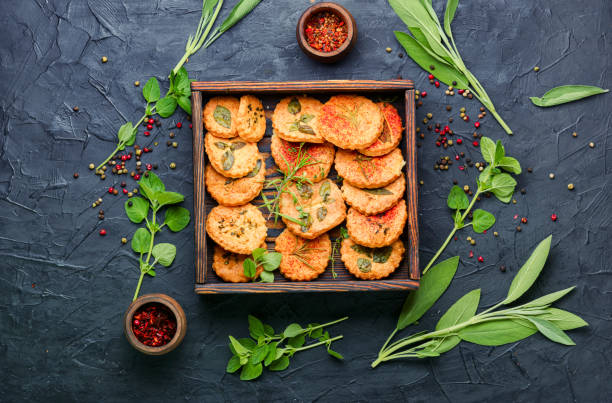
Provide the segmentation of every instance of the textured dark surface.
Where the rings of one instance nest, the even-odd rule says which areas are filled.
[[[88,163],[100,161],[114,146],[114,135],[124,118],[137,119],[143,107],[140,91],[132,82],[154,75],[163,79],[182,54],[185,39],[199,18],[199,1],[7,0],[0,2],[0,129],[0,365],[2,369],[0,401],[67,401],[270,400],[321,401],[388,400],[435,401],[609,401],[612,393],[612,276],[610,247],[612,211],[612,145],[610,141],[610,94],[556,108],[536,109],[527,99],[556,85],[572,83],[612,86],[610,59],[612,5],[607,1],[463,1],[454,22],[455,39],[462,54],[516,134],[508,138],[489,115],[483,120],[482,133],[503,140],[509,153],[534,170],[517,178],[526,195],[516,194],[517,204],[504,205],[489,198],[480,204],[497,215],[498,238],[463,231],[443,256],[461,255],[457,277],[445,295],[420,323],[429,329],[452,302],[471,289],[482,287],[482,303],[487,306],[503,298],[513,275],[533,247],[549,233],[555,234],[551,257],[530,296],[576,285],[577,289],[558,305],[584,316],[591,327],[569,332],[577,347],[562,347],[539,336],[493,349],[464,343],[441,358],[416,362],[396,362],[371,370],[368,365],[393,327],[404,293],[197,297],[194,293],[193,228],[159,237],[177,243],[180,255],[170,269],[159,269],[157,278],[146,278],[142,292],[165,292],[179,300],[188,315],[188,331],[182,347],[166,357],[145,357],[131,348],[122,335],[121,320],[137,282],[136,256],[118,240],[136,230],[123,213],[123,198],[103,194],[113,179],[102,182],[87,170]],[[194,55],[186,67],[199,80],[286,80],[342,78],[387,79],[402,74],[430,93],[417,113],[417,123],[430,111],[443,122],[449,114],[443,107],[450,103],[455,117],[463,105],[474,118],[479,105],[456,96],[449,99],[429,84],[424,73],[406,57],[400,58],[392,30],[404,27],[384,1],[340,1],[354,14],[359,28],[359,42],[348,59],[334,66],[319,65],[305,58],[295,41],[294,24],[309,1],[265,0],[253,13],[207,50]],[[347,357],[342,364],[319,350],[298,354],[287,371],[265,374],[258,382],[246,383],[223,373],[228,356],[227,335],[247,335],[246,314],[253,313],[279,328],[290,322],[321,322],[348,315],[352,318],[331,330],[346,337],[335,347]],[[421,260],[427,261],[451,228],[445,198],[453,179],[473,186],[476,170],[435,172],[431,168],[439,156],[455,154],[435,147],[433,136],[428,135],[419,153],[419,176],[424,182],[420,202]],[[159,172],[169,188],[186,194],[185,207],[192,208],[191,140],[188,128],[177,130],[178,149],[165,149],[169,128],[185,115],[178,114],[153,133],[161,145],[143,160],[160,163]],[[91,201],[103,195],[106,220],[99,222]],[[457,120],[452,129],[469,141],[473,126]],[[484,265],[468,258],[467,235],[475,237],[474,254],[484,256]],[[530,221],[516,234],[514,214]],[[459,149],[476,158],[477,151],[466,141]],[[139,134],[138,144],[145,145],[154,141]],[[166,167],[172,160],[179,165],[173,172]],[[97,234],[103,226],[109,233],[104,239]],[[498,270],[500,263],[509,266],[505,274]],[[570,181],[577,186],[572,193],[566,189]],[[550,219],[551,212],[560,216],[555,224]]]

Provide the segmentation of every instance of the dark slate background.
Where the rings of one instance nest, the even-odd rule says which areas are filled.
[[[89,162],[98,162],[113,149],[116,130],[126,119],[138,119],[144,107],[139,90],[132,82],[154,76],[163,79],[183,53],[184,43],[199,19],[199,0],[116,1],[106,0],[7,0],[0,2],[0,128],[0,367],[0,401],[167,401],[171,399],[203,401],[364,401],[368,400],[453,401],[610,401],[612,393],[612,276],[611,262],[612,172],[610,94],[555,108],[537,109],[527,99],[554,86],[572,83],[612,87],[610,55],[612,5],[607,1],[465,1],[460,4],[454,24],[455,37],[462,54],[516,134],[509,138],[489,115],[483,120],[481,133],[504,142],[508,152],[534,171],[520,175],[516,205],[485,199],[480,206],[496,213],[498,238],[463,231],[443,256],[461,255],[461,264],[451,288],[422,321],[422,328],[432,328],[443,311],[465,292],[481,286],[483,307],[502,299],[512,278],[535,245],[550,233],[555,237],[551,258],[529,297],[576,285],[577,289],[558,305],[581,315],[591,327],[569,332],[577,347],[558,346],[539,336],[493,349],[464,343],[439,359],[384,364],[374,371],[368,366],[393,327],[405,293],[198,297],[194,292],[193,225],[179,234],[161,234],[161,239],[176,243],[180,251],[174,265],[144,282],[142,292],[164,292],[178,299],[188,315],[188,333],[180,349],[157,359],[133,351],[122,334],[121,318],[132,297],[138,276],[135,255],[118,240],[136,230],[123,214],[124,197],[110,197],[103,192],[116,178],[102,182],[87,169]],[[473,118],[480,104],[459,97],[447,98],[427,82],[426,75],[407,57],[400,58],[392,30],[404,28],[385,1],[340,1],[354,14],[359,28],[359,42],[347,60],[329,67],[306,59],[295,42],[295,23],[309,1],[265,0],[252,14],[205,51],[198,52],[186,66],[193,78],[208,80],[388,79],[402,75],[430,93],[416,116],[418,122],[430,111],[442,122],[465,105]],[[248,312],[280,328],[293,321],[322,323],[348,314],[351,319],[330,330],[346,337],[335,346],[347,359],[340,363],[319,350],[300,353],[284,373],[266,373],[257,381],[248,383],[223,373],[228,356],[227,335],[246,336]],[[477,170],[432,171],[436,159],[455,152],[436,148],[430,134],[419,151],[421,259],[427,261],[450,230],[451,221],[444,201],[453,179],[474,186]],[[185,207],[193,208],[191,134],[186,126],[177,131],[178,150],[164,147],[171,126],[187,117],[181,113],[168,120],[147,140],[140,134],[137,142],[143,146],[159,139],[161,145],[143,160],[160,163],[159,173],[169,188],[186,194]],[[474,126],[457,120],[452,129],[469,141]],[[478,240],[473,252],[485,258],[483,265],[469,258],[468,234]],[[102,195],[106,219],[100,223],[91,202]],[[521,233],[515,232],[515,215],[529,218]],[[466,141],[459,149],[476,159],[478,152]],[[227,1],[221,16],[225,16],[235,1]],[[105,238],[97,234],[103,226],[109,232]],[[570,181],[577,187],[572,193],[565,188]],[[179,165],[174,171],[167,168],[172,160]],[[434,1],[439,12],[444,2]]]

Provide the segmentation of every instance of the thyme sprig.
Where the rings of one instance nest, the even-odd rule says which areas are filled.
[[[319,251],[325,250],[322,248],[315,248],[310,246],[310,241],[306,240],[301,244],[297,236],[296,237],[296,245],[292,251],[291,251],[290,255],[294,257],[309,268],[314,269],[307,259],[310,252]]]

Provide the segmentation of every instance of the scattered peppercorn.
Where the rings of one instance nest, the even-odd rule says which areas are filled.
[[[516,226],[516,230],[517,232],[521,232],[522,230],[521,226]]]
[[[392,49],[389,47],[388,47],[385,49],[387,53],[391,53]]]
[[[577,132],[574,131],[572,134],[573,137],[577,137],[578,136]]]
[[[574,189],[574,185],[573,183],[569,183],[567,186],[568,190],[570,190],[570,191]]]
[[[177,128],[181,128],[182,127],[182,123],[181,122],[177,122],[176,125]]]
[[[522,217],[521,219],[521,223],[526,224],[527,224],[528,221],[526,217]]]
[[[494,231],[493,235],[496,237],[500,236],[498,235],[500,234],[496,231]]]
[[[79,107],[78,106],[74,106],[73,109],[74,112],[78,112],[79,111]]]
[[[531,173],[533,172],[533,168],[529,167],[528,166],[527,170],[530,174]]]
[[[549,179],[551,179],[551,180],[555,178],[555,174],[553,173],[549,173]]]
[[[589,145],[590,148],[594,148],[595,147],[595,143],[594,142],[590,142]]]
[[[134,86],[138,87],[139,85],[140,87],[140,81],[135,81],[134,84]]]
[[[108,60],[109,59],[105,56],[104,55],[101,59],[102,63],[106,63]]]
[[[557,218],[558,218],[556,214],[553,213],[551,216],[551,219],[553,222],[557,220]]]
[[[521,194],[526,194],[526,189],[525,188],[521,188],[520,190]]]
[[[79,177],[79,173],[75,172],[73,175],[74,179],[78,179]]]
[[[502,272],[506,272],[506,267],[505,265],[501,265],[500,267],[500,271]]]
[[[101,229],[99,232],[99,235],[104,236],[108,233],[107,232],[105,229]]]
[[[127,238],[123,237],[121,239],[121,243],[124,244],[128,243],[127,242]]]
[[[540,69],[540,67],[538,66],[536,66],[532,69],[536,72],[538,72]]]
[[[178,147],[178,143],[176,142],[172,142],[172,146],[173,148],[177,148]]]
[[[478,256],[477,261],[478,259],[478,262],[482,263],[484,262],[484,258],[482,256]]]
[[[172,162],[171,162],[169,166],[171,169],[175,169],[176,167],[176,163]]]

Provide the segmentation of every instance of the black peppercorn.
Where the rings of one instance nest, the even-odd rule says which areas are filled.
[[[500,267],[500,271],[502,272],[506,272],[506,267],[505,265],[501,265]]]
[[[517,232],[521,232],[522,230],[521,226],[517,226],[516,229]]]
[[[131,201],[132,200],[128,201],[128,206],[131,207],[133,206],[133,202]]]

